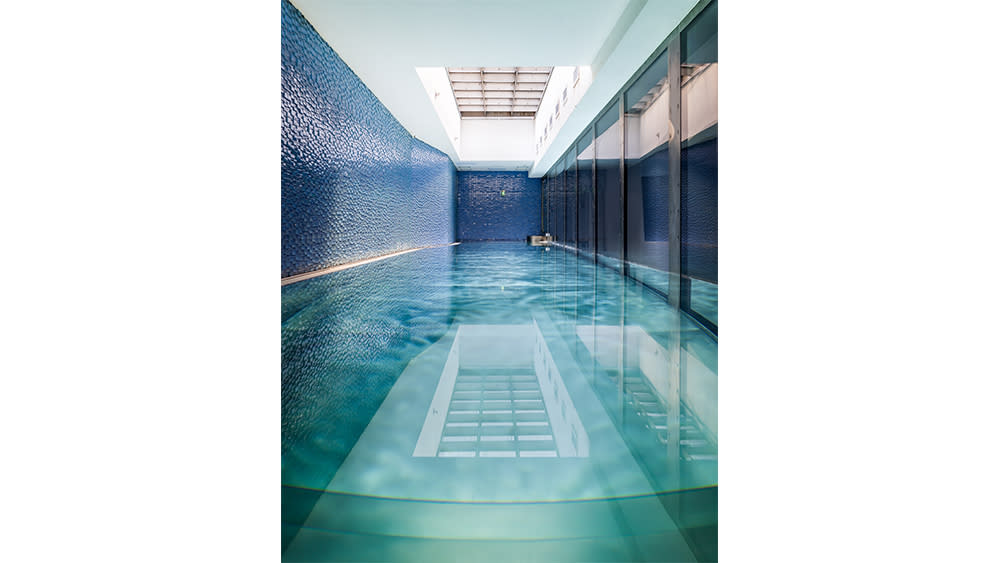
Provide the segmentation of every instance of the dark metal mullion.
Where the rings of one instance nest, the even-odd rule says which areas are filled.
[[[619,297],[619,349],[618,366],[619,388],[619,419],[624,425],[625,419],[625,392],[624,379],[625,375],[626,325],[626,297],[627,267],[625,261],[625,227],[627,219],[627,212],[625,206],[625,168],[624,164],[625,146],[624,89],[618,95],[619,117],[619,198],[620,211],[619,232],[620,240],[619,249],[620,253],[621,275],[619,282],[621,286]]]
[[[541,231],[539,234],[545,234],[545,202],[547,187],[547,179],[544,175],[540,180],[541,189],[540,206],[540,223]]]
[[[621,214],[620,229],[620,257],[622,264],[622,273],[627,276],[629,271],[626,259],[627,255],[627,223],[628,219],[625,160],[626,140],[625,97],[625,90],[623,89],[619,95],[620,146],[619,174],[620,186],[619,194]]]
[[[487,113],[486,104],[485,76],[484,69],[480,67],[480,85],[481,101],[484,115]]]
[[[579,185],[579,162],[578,145],[574,142],[573,150],[574,152],[574,182],[575,204],[575,208],[574,212],[575,216],[575,228],[574,247],[579,250],[579,222],[580,218],[579,207],[580,196]]]
[[[715,323],[697,311],[692,309],[686,311],[688,315],[696,320],[703,328],[707,329],[713,339],[717,341],[718,327]]]
[[[668,263],[669,277],[668,302],[675,307],[682,309],[682,248],[680,155],[681,133],[681,100],[680,33],[670,39],[667,47],[668,67],[667,82],[668,92],[668,130],[671,125],[675,132],[668,140]],[[681,340],[681,315],[674,315],[673,326],[676,336],[669,345],[667,445],[668,466],[671,474],[669,486],[676,487],[680,485],[680,398],[684,395],[685,378]]]
[[[563,238],[562,243],[565,245],[569,236],[569,225],[566,220],[566,216],[569,212],[569,190],[566,186],[566,184],[569,180],[569,170],[563,170]],[[564,167],[567,161],[562,158]]]
[[[596,121],[591,126],[591,134],[593,150],[593,155],[591,161],[592,189],[593,199],[593,229],[592,233],[593,247],[593,253],[594,263],[597,264],[598,244],[598,217],[597,204],[598,200],[597,193],[597,146]]]
[[[668,294],[669,302],[676,307],[683,308],[682,299],[681,218],[680,208],[681,204],[680,149],[681,124],[680,49],[680,33],[671,39],[667,49],[668,57],[668,66],[667,85],[669,89],[668,110],[668,126],[673,125],[674,133],[668,140],[668,218],[669,222],[668,233],[668,253],[669,287]]]

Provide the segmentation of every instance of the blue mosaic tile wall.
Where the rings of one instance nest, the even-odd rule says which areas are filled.
[[[508,172],[462,171],[457,174],[456,200],[457,204],[457,240],[523,240],[531,234],[541,234],[541,178],[528,178],[528,172]]]
[[[445,154],[412,137],[288,1],[282,0],[282,125],[281,144],[282,166],[282,277],[410,248],[454,242],[454,213],[455,167]]]

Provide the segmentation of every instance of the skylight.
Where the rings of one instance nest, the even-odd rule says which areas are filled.
[[[533,117],[537,111],[548,82],[553,67],[461,67],[447,69],[461,117]]]

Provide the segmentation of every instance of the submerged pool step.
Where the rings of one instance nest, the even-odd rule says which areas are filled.
[[[308,521],[282,556],[283,561],[617,561],[650,560],[695,561],[681,534],[656,497],[643,497],[609,500],[527,503],[428,502],[326,493],[317,501]]]

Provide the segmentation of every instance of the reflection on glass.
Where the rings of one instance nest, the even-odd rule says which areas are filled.
[[[542,178],[542,228],[543,234],[551,232],[551,191],[553,187],[552,174],[550,171],[547,175]]]
[[[669,117],[668,56],[665,50],[625,92],[626,116],[626,134],[625,138],[628,218],[627,247],[631,275],[667,295],[669,287],[669,279],[666,273],[669,269],[669,206],[670,196],[668,142],[674,134]]]
[[[572,245],[576,244],[577,232],[577,203],[576,156],[575,147],[571,147],[564,158],[564,164],[565,168],[564,175],[564,188],[566,219],[566,231],[565,240],[567,244]]]
[[[578,206],[577,214],[579,219],[577,248],[587,253],[592,253],[595,248],[595,238],[594,233],[595,215],[593,181],[594,152],[593,141],[593,128],[589,126],[577,143],[576,150],[577,154]]]
[[[681,179],[682,270],[684,275],[684,294],[682,304],[703,322],[712,327],[718,327],[717,301],[718,273],[718,221],[717,213],[718,191],[718,59],[717,36],[717,3],[713,2],[704,9],[682,33],[682,128]]]
[[[672,437],[684,438],[677,443],[682,447],[681,455],[687,460],[716,460],[715,437],[717,433],[717,378],[715,372],[698,357],[686,349],[681,350],[684,356],[683,391],[681,384],[682,373],[679,364],[672,364],[670,352],[638,325],[616,326],[594,326],[582,325],[577,327],[578,336],[603,370],[614,370],[621,359],[624,369],[625,383],[624,388],[628,405],[641,418],[643,427],[661,444],[668,445]],[[668,424],[672,416],[678,426],[671,432]],[[680,435],[682,416],[686,425],[684,437]]]
[[[609,266],[620,270],[623,248],[622,227],[623,217],[622,213],[621,172],[620,166],[622,155],[620,109],[619,104],[612,104],[598,119],[595,124],[597,137],[596,146],[596,164],[597,180],[596,184],[597,216],[596,233],[598,258],[603,259]]]
[[[541,235],[546,232],[548,224],[547,214],[548,188],[548,175],[540,177],[540,186],[541,194],[540,211]]]
[[[565,242],[565,216],[564,181],[562,170],[562,164],[561,160],[551,172],[551,197],[549,198],[550,214],[552,221],[550,232],[556,241],[561,242]]]

